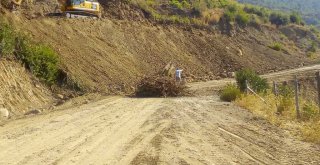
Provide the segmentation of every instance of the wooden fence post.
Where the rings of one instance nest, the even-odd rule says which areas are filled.
[[[249,89],[248,91],[249,85],[248,84],[248,80],[245,80],[246,89],[245,93],[246,91],[246,94],[249,94]]]
[[[318,98],[318,105],[320,109],[320,72],[319,71],[317,72],[316,73],[317,86]]]
[[[278,96],[278,92],[277,85],[275,81],[273,81],[273,92],[275,96]]]
[[[295,95],[296,109],[297,116],[298,120],[300,117],[299,102],[299,95],[298,97],[299,93],[299,86],[297,76],[295,76]]]

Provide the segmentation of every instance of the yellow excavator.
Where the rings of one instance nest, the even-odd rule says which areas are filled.
[[[66,16],[70,18],[79,17],[96,17],[100,18],[101,16],[101,7],[100,3],[96,0],[58,0],[58,1],[61,6],[61,10]],[[20,6],[23,0],[12,0],[12,3],[15,5]],[[32,0],[24,0],[28,3],[32,3]]]

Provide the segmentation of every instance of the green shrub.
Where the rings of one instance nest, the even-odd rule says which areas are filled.
[[[170,5],[171,5],[179,9],[183,9],[183,7],[182,3],[179,2],[179,0],[170,0]]]
[[[318,47],[316,42],[312,42],[311,44],[311,48],[310,46],[309,51],[314,53],[317,52]]]
[[[313,25],[310,25],[309,27],[311,32],[316,33],[314,34],[319,34],[319,32],[320,34],[319,29],[316,29],[318,28]]]
[[[226,9],[226,11],[225,11],[223,16],[227,22],[235,22],[237,13],[238,12],[238,8],[237,6],[233,4],[234,5],[229,5]]]
[[[223,16],[227,22],[236,22],[240,25],[244,25],[248,24],[250,20],[250,15],[245,12],[244,12],[242,8],[234,4],[228,6],[226,11],[224,12],[224,16]]]
[[[13,28],[8,24],[4,23],[0,23],[0,57],[11,55],[12,55],[14,50],[15,44],[15,34]]]
[[[29,70],[37,77],[43,81],[50,85],[56,82],[57,78],[58,70],[58,57],[54,50],[48,46],[41,44],[37,44],[29,40],[25,35],[17,34],[13,28],[10,24],[4,23],[4,21],[0,20],[0,57],[14,55],[17,59],[22,61]]]
[[[14,53],[16,58],[20,60],[24,63],[27,63],[27,58],[29,55],[28,49],[32,44],[31,45],[30,41],[27,36],[20,34],[19,34],[17,38],[15,40],[15,51]]]
[[[183,7],[189,9],[191,8],[191,5],[188,1],[184,0],[182,2]]]
[[[276,42],[269,46],[270,48],[277,51],[281,51],[282,49],[282,45],[280,43]]]
[[[232,12],[230,13],[234,13],[238,12],[239,8],[237,5],[233,4],[232,4],[227,7],[227,11]]]
[[[298,14],[300,13],[294,12],[292,14],[291,12],[290,18],[290,22],[296,24],[300,25],[303,21],[302,20],[301,16]]]
[[[29,55],[27,58],[28,64],[32,73],[36,75],[38,77],[46,82],[46,83],[51,84],[55,83],[57,77],[58,69],[58,57],[56,53],[49,47],[45,45],[39,44],[38,45],[32,46],[29,49]]]
[[[230,102],[235,100],[240,97],[241,94],[240,89],[238,89],[236,85],[232,84],[228,84],[221,92],[220,94],[220,98],[221,100]]]
[[[242,92],[244,92],[246,89],[246,81],[247,81],[251,89],[252,89],[257,92],[266,92],[266,91],[269,87],[267,80],[260,77],[253,71],[249,69],[244,69],[237,72],[236,73],[236,78],[237,84]]]
[[[247,25],[249,23],[250,19],[249,15],[244,12],[238,12],[235,18],[236,22],[240,25]]]
[[[286,25],[289,24],[290,20],[289,21],[289,16],[285,14],[276,12],[272,12],[269,18],[269,19],[271,23],[276,25],[278,26],[282,25]]]
[[[226,11],[223,16],[227,22],[235,22],[236,14],[232,12],[228,11]]]
[[[49,46],[41,44],[37,44],[30,42],[27,37],[23,36],[20,36],[16,38],[16,49],[15,53],[16,57],[24,63],[36,77],[40,78],[43,81],[50,85],[56,82],[57,78],[58,70],[58,57],[54,50],[49,47]]]
[[[244,7],[244,11],[247,13],[252,14],[254,14],[260,17],[267,17],[269,16],[269,12],[268,9],[262,7],[250,6],[252,5],[248,6],[248,5]]]
[[[315,117],[319,114],[318,107],[316,105],[309,103],[305,103],[302,108],[301,117],[302,120],[309,120]]]

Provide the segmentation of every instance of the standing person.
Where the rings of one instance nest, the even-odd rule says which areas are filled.
[[[182,78],[181,79],[182,71],[184,70],[177,68],[176,70],[175,77],[176,75],[176,80],[177,82],[181,82]]]

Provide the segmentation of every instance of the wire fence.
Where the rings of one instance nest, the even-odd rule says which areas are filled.
[[[276,104],[277,110],[279,112],[281,107],[279,107],[285,98],[288,102],[295,103],[296,118],[300,118],[302,113],[315,113],[320,114],[320,72],[316,72],[315,74],[311,75],[298,75],[300,76],[295,75],[288,79],[287,77],[285,81],[275,81],[277,80],[271,82],[270,86],[272,86],[272,92],[278,102],[274,103],[270,103],[267,99],[262,96],[258,94],[250,88],[250,84],[247,83],[247,92],[252,93],[258,97],[267,104]],[[304,112],[306,111],[310,111],[307,106],[311,105],[316,106],[317,112]]]

